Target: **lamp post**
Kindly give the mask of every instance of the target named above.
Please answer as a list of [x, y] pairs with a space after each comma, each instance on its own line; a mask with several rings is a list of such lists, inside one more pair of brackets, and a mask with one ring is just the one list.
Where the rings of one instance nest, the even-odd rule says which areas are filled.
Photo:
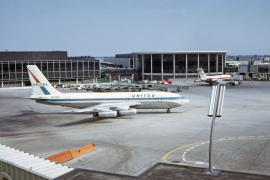
[[215, 121], [216, 117], [221, 117], [223, 104], [225, 91], [226, 83], [218, 82], [212, 86], [212, 92], [209, 106], [208, 115], [209, 117], [213, 117], [212, 122], [210, 137], [209, 152], [209, 169], [204, 170], [204, 174], [215, 176], [219, 174], [221, 172], [218, 170], [213, 170], [212, 157], [213, 143], [214, 137], [214, 133]]

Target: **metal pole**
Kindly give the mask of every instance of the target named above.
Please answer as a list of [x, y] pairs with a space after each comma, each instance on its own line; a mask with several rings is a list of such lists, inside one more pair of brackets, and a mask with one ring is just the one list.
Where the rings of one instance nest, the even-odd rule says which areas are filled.
[[187, 76], [188, 72], [188, 62], [187, 53], [186, 56], [186, 79], [188, 75]]
[[225, 90], [225, 84], [222, 84], [222, 86], [220, 83], [213, 85], [211, 97], [209, 106], [208, 115], [208, 116], [213, 117], [211, 128], [210, 138], [209, 149], [209, 169], [206, 169], [203, 174], [216, 176], [221, 172], [218, 170], [213, 170], [212, 154], [213, 148], [214, 135], [215, 121], [216, 117], [221, 117], [223, 102]]
[[151, 60], [150, 58], [151, 64], [150, 62], [151, 66], [151, 77], [150, 75], [151, 79], [150, 77], [151, 82], [153, 79], [152, 80], [153, 74], [153, 55], [151, 53]]
[[163, 64], [163, 60], [164, 56], [165, 55], [161, 54], [161, 79], [163, 79], [163, 67], [164, 69]]
[[175, 54], [173, 54], [173, 77], [175, 80]]
[[[209, 150], [209, 170], [212, 174], [213, 171], [212, 158], [212, 150], [213, 148], [212, 143], [214, 139], [214, 133], [215, 121], [217, 109], [217, 107], [219, 99], [220, 84], [216, 84], [218, 85], [214, 85], [216, 86], [216, 90], [215, 99], [214, 106], [213, 117], [211, 129], [210, 139]], [[213, 89], [214, 91], [214, 88]]]
[[212, 157], [212, 151], [213, 147], [212, 144], [214, 137], [214, 133], [215, 121], [215, 117], [213, 117], [211, 129], [210, 139], [209, 150], [209, 171], [212, 172], [213, 172]]

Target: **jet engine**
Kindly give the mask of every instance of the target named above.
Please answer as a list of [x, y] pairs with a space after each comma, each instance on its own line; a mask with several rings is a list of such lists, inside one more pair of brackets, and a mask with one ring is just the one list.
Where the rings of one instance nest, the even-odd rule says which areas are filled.
[[127, 110], [118, 111], [120, 116], [121, 114], [122, 116], [125, 115], [133, 115], [137, 113], [137, 110], [133, 108], [131, 108]]
[[98, 112], [98, 116], [101, 117], [116, 117], [117, 116], [117, 112], [115, 111], [111, 111], [107, 112]]
[[216, 79], [209, 80], [212, 82], [216, 82], [220, 79], [214, 78]]

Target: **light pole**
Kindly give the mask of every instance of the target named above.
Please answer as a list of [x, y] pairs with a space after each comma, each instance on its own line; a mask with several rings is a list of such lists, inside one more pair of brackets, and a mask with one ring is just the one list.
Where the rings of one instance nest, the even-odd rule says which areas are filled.
[[225, 91], [226, 83], [218, 82], [212, 86], [212, 92], [209, 106], [208, 115], [209, 117], [213, 117], [212, 123], [210, 136], [209, 153], [209, 169], [204, 170], [204, 174], [215, 176], [219, 174], [221, 172], [218, 170], [213, 170], [212, 157], [212, 153], [213, 145], [212, 145], [214, 138], [214, 137], [215, 117], [221, 117], [223, 104]]

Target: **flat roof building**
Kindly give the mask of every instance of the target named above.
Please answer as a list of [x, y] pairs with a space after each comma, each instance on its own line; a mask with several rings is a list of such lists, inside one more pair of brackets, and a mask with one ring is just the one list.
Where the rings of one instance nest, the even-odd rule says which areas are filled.
[[139, 80], [147, 79], [154, 80], [164, 79], [168, 78], [185, 77], [197, 75], [197, 69], [202, 68], [208, 74], [214, 75], [215, 74], [224, 74], [223, 69], [225, 66], [226, 55], [227, 51], [167, 51], [169, 52], [163, 51], [165, 52], [133, 52], [131, 53], [133, 57], [134, 68], [138, 69], [138, 76]]
[[5, 52], [0, 52], [0, 61], [8, 61], [19, 60], [23, 61], [32, 60], [67, 60], [67, 51], [3, 51]]
[[47, 78], [50, 82], [54, 82], [61, 83], [61, 81], [73, 81], [77, 83], [80, 81], [88, 80], [94, 78], [100, 78], [100, 61], [93, 58], [88, 57], [85, 59], [73, 57], [69, 59], [67, 56], [67, 51], [33, 51], [31, 52], [0, 52], [0, 79], [1, 83], [0, 87], [9, 86], [24, 86], [30, 84], [27, 70], [26, 65], [37, 65], [37, 66]]

